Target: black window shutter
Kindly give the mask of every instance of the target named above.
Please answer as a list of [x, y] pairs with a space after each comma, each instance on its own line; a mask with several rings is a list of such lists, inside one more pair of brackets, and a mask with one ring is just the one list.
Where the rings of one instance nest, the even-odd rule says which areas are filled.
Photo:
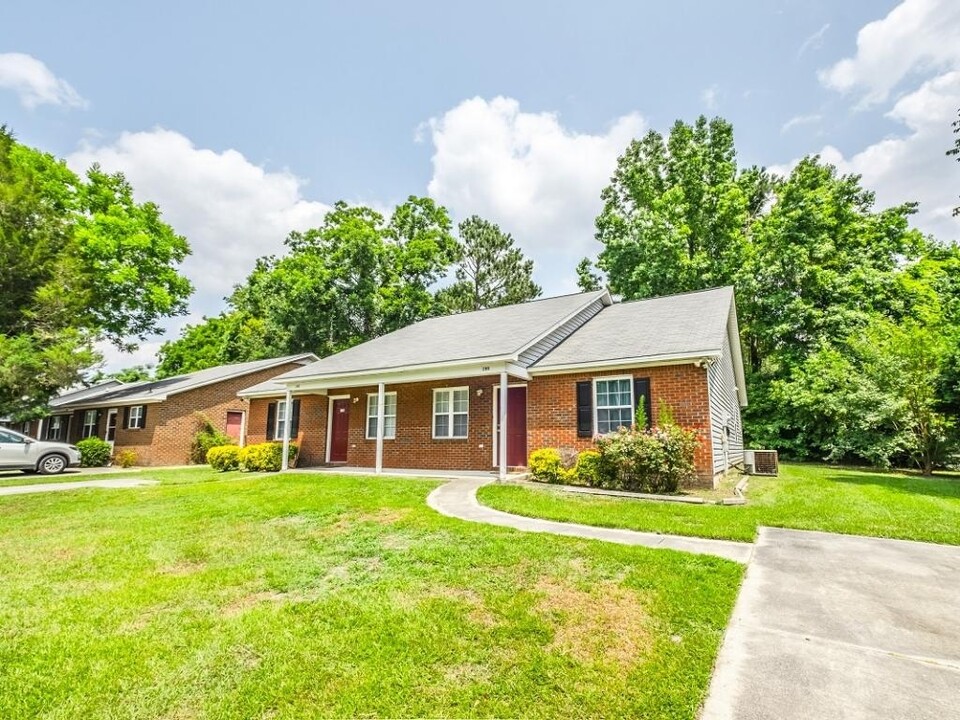
[[652, 413], [652, 409], [650, 391], [650, 382], [649, 378], [634, 378], [634, 405], [635, 411], [642, 399], [647, 419], [647, 428], [651, 427], [653, 422]]
[[583, 381], [577, 383], [577, 431], [578, 437], [591, 437], [593, 433], [592, 381]]
[[130, 407], [128, 406], [124, 408], [123, 425], [124, 428], [129, 429]]
[[298, 399], [293, 401], [292, 408], [292, 415], [290, 437], [295, 440], [298, 434], [300, 414], [300, 400]]
[[266, 441], [272, 441], [274, 437], [276, 422], [277, 402], [273, 402], [268, 404], [267, 416]]
[[148, 406], [146, 405], [141, 407], [141, 412], [138, 427], [142, 429], [145, 428], [146, 422], [146, 418]]

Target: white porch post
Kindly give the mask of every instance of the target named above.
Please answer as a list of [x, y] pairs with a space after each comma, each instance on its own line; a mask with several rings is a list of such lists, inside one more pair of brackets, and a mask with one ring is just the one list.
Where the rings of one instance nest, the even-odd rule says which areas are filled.
[[499, 478], [502, 480], [506, 478], [507, 472], [507, 431], [508, 415], [507, 411], [508, 401], [508, 376], [506, 371], [501, 371], [500, 376], [499, 419], [498, 453], [499, 461]]
[[376, 443], [376, 450], [375, 473], [380, 475], [382, 471], [383, 453], [384, 427], [385, 405], [385, 383], [381, 381], [378, 385]]
[[284, 413], [283, 452], [281, 469], [285, 471], [289, 469], [289, 457], [290, 434], [292, 419], [292, 391], [289, 387], [286, 392], [285, 400]]

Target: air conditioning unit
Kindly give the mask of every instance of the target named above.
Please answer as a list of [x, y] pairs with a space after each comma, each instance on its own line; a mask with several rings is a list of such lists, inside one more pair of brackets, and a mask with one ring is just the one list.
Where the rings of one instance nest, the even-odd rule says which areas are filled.
[[778, 455], [776, 450], [744, 450], [744, 470], [749, 474], [753, 475], [778, 476]]

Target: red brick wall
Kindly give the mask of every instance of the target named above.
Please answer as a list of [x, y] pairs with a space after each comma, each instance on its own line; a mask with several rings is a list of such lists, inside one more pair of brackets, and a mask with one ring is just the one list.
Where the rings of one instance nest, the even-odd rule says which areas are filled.
[[[300, 412], [298, 432], [303, 437], [298, 466], [305, 467], [322, 465], [325, 461], [327, 413], [328, 409], [326, 396], [313, 395], [297, 396], [296, 399], [300, 401]], [[269, 404], [283, 398], [252, 398], [249, 403], [249, 412], [247, 417], [246, 444], [253, 444], [266, 442], [268, 408]]]
[[703, 481], [712, 480], [713, 475], [710, 442], [710, 415], [706, 369], [689, 364], [627, 370], [588, 372], [535, 378], [528, 385], [528, 451], [546, 447], [586, 449], [593, 445], [592, 438], [578, 438], [577, 433], [576, 387], [578, 381], [589, 381], [596, 377], [630, 375], [636, 378], [650, 378], [652, 421], [656, 421], [661, 400], [672, 408], [675, 420], [679, 425], [695, 429], [701, 440], [695, 458], [699, 478]]
[[[487, 376], [467, 379], [388, 385], [387, 392], [397, 392], [397, 438], [384, 440], [383, 466], [387, 468], [409, 468], [490, 470], [493, 463], [492, 397], [497, 379]], [[712, 461], [710, 447], [710, 418], [706, 370], [690, 364], [651, 368], [571, 374], [535, 378], [528, 382], [527, 410], [528, 452], [544, 447], [564, 447], [584, 449], [592, 446], [592, 438], [577, 438], [576, 382], [597, 377], [619, 375], [650, 378], [654, 420], [661, 400], [671, 406], [677, 423], [696, 429], [702, 438], [695, 458], [701, 481], [712, 480]], [[432, 435], [433, 389], [464, 386], [470, 387], [468, 439], [433, 440]], [[375, 464], [375, 441], [365, 439], [367, 393], [376, 393], [376, 386], [331, 390], [331, 395], [349, 395], [351, 399], [347, 465], [372, 468]], [[304, 434], [301, 466], [324, 463], [326, 448], [327, 400], [317, 396], [304, 396], [302, 400], [299, 430]], [[248, 442], [262, 442], [265, 438], [267, 404], [275, 399], [252, 399], [248, 427]]]
[[[141, 429], [127, 429], [123, 427], [124, 408], [120, 405], [114, 450], [132, 450], [136, 455], [136, 464], [156, 466], [188, 464], [192, 440], [199, 427], [196, 412], [202, 412], [218, 430], [225, 431], [227, 411], [248, 411], [249, 402], [236, 396], [237, 392], [300, 366], [294, 362], [216, 383], [174, 395], [165, 401], [146, 405], [147, 410], [145, 427]], [[100, 420], [101, 438], [106, 421], [106, 409], [104, 409]]]

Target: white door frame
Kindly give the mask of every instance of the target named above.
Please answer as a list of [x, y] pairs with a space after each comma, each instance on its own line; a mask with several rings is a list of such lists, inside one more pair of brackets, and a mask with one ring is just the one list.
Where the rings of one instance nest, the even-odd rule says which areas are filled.
[[[326, 437], [325, 460], [326, 464], [330, 462], [330, 456], [332, 436], [332, 423], [334, 400], [341, 399], [349, 399], [352, 397], [348, 394], [340, 395], [327, 395], [328, 402], [327, 425]], [[349, 437], [348, 439], [348, 452], [349, 450]], [[348, 405], [348, 415], [350, 410]]]
[[[492, 385], [492, 447], [492, 467], [498, 467], [498, 454], [499, 444], [498, 440], [499, 398], [499, 392], [500, 388], [499, 384]], [[517, 382], [508, 384], [508, 393], [510, 388], [519, 387], [528, 388], [528, 382]], [[525, 415], [527, 414], [529, 403], [529, 390], [525, 399]]]
[[[114, 448], [116, 431], [119, 427], [119, 408], [109, 408], [106, 413], [104, 436], [104, 440], [108, 442], [112, 448]], [[109, 432], [110, 418], [111, 414], [115, 416], [114, 435], [114, 440], [109, 440]]]

